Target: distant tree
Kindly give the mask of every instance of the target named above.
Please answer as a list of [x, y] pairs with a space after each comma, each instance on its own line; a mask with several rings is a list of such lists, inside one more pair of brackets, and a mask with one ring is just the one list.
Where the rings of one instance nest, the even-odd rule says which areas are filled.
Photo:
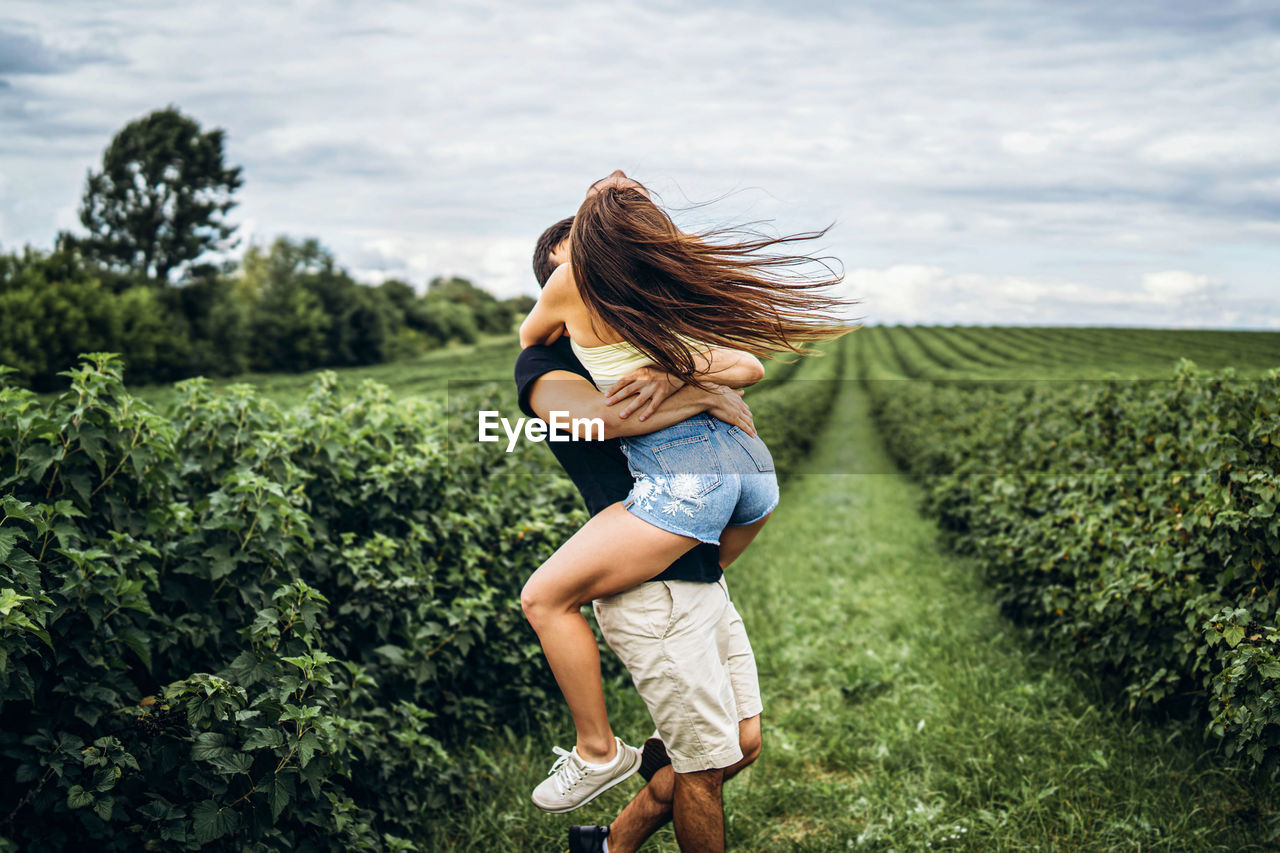
[[513, 313], [515, 317], [521, 319], [531, 311], [536, 303], [536, 299], [530, 296], [524, 294], [506, 299], [504, 302]]
[[224, 218], [235, 204], [232, 195], [241, 185], [240, 168], [224, 165], [224, 133], [220, 128], [204, 133], [197, 122], [170, 106], [129, 123], [118, 133], [104, 153], [102, 171], [89, 173], [79, 218], [90, 235], [74, 240], [86, 256], [114, 269], [131, 270], [160, 283], [167, 282], [171, 273], [207, 254], [233, 247], [235, 227]]
[[426, 308], [425, 317], [426, 322], [422, 330], [437, 346], [452, 341], [472, 343], [477, 340], [479, 333], [475, 313], [467, 306], [446, 300], [432, 300], [428, 299], [423, 301]]
[[249, 356], [252, 345], [252, 332], [249, 316], [249, 306], [234, 290], [234, 280], [227, 276], [211, 273], [190, 278], [182, 287], [169, 289], [166, 294], [176, 302], [176, 312], [185, 316], [190, 336], [192, 373], [207, 375], [235, 375], [249, 370]]
[[414, 287], [408, 283], [398, 279], [388, 279], [377, 287], [396, 308], [403, 314], [408, 314], [412, 307], [418, 300]]
[[514, 318], [514, 314], [510, 306], [497, 300], [494, 296], [466, 279], [457, 277], [435, 277], [429, 284], [425, 299], [429, 305], [435, 306], [442, 302], [446, 302], [465, 307], [473, 316], [472, 326], [480, 333], [510, 333]]
[[16, 368], [18, 380], [39, 391], [48, 391], [65, 383], [56, 374], [76, 363], [78, 353], [115, 348], [121, 337], [121, 325], [117, 303], [112, 293], [102, 287], [77, 253], [65, 251], [49, 253], [28, 249], [19, 254], [0, 255], [0, 363]]
[[334, 323], [339, 335], [334, 345], [334, 352], [343, 364], [366, 365], [391, 360], [395, 351], [395, 339], [404, 317], [382, 291], [373, 287], [354, 284], [347, 304]]
[[245, 253], [235, 289], [248, 306], [251, 333], [251, 367], [255, 370], [305, 371], [333, 363], [328, 345], [333, 319], [326, 311], [323, 301], [309, 285], [310, 279], [331, 274], [334, 268], [333, 258], [316, 240], [308, 240], [300, 243], [281, 237], [266, 249], [254, 245]]
[[117, 341], [112, 347], [122, 354], [126, 368], [126, 376], [137, 382], [147, 383], [173, 381], [190, 375], [190, 335], [184, 316], [167, 306], [164, 293], [148, 288], [136, 287], [115, 297], [120, 327]]
[[429, 297], [443, 299], [465, 305], [474, 309], [491, 302], [496, 301], [492, 295], [477, 286], [467, 279], [455, 276], [445, 277], [439, 276], [432, 279], [428, 284], [427, 293]]

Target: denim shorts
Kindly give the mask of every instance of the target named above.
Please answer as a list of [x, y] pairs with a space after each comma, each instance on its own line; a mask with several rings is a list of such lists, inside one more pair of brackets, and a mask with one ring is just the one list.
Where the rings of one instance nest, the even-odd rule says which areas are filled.
[[752, 524], [776, 509], [779, 493], [772, 455], [761, 439], [707, 415], [699, 415], [651, 434], [621, 439], [621, 444], [635, 482], [623, 505], [632, 514], [664, 530], [716, 545], [725, 526]]

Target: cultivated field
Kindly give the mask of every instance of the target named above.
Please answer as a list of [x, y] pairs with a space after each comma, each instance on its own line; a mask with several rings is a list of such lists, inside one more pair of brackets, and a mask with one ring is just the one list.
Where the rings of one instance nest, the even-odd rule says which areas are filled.
[[[786, 477], [781, 509], [728, 578], [758, 655], [766, 706], [764, 756], [726, 791], [730, 848], [743, 851], [910, 850], [1267, 850], [1280, 829], [1280, 792], [1271, 781], [1280, 717], [1276, 627], [1280, 466], [1280, 334], [1096, 329], [874, 327], [857, 331], [800, 365], [778, 365], [748, 399]], [[12, 388], [0, 391], [0, 567], [0, 750], [6, 758], [0, 849], [69, 849], [90, 839], [98, 849], [557, 850], [569, 823], [607, 822], [639, 780], [566, 817], [542, 815], [526, 799], [572, 731], [515, 597], [525, 577], [584, 517], [546, 448], [448, 443], [444, 419], [490, 403], [511, 411], [513, 342], [494, 340], [408, 362], [302, 377], [270, 377], [214, 388], [198, 382], [128, 394], [107, 360], [80, 370], [69, 394], [49, 400]], [[620, 668], [609, 659], [608, 694], [619, 734], [638, 742], [652, 727]], [[676, 850], [669, 828], [645, 849]], [[489, 387], [449, 387], [452, 379], [495, 380]]]

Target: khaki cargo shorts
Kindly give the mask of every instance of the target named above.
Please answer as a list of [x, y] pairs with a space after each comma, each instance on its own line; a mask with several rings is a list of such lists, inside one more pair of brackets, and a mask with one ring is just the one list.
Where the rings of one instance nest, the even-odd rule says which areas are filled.
[[665, 745], [675, 772], [686, 773], [731, 766], [742, 758], [738, 722], [761, 714], [762, 708], [755, 659], [741, 619], [729, 597], [723, 576], [717, 583], [654, 581], [594, 602], [594, 611], [605, 640], [629, 671]]

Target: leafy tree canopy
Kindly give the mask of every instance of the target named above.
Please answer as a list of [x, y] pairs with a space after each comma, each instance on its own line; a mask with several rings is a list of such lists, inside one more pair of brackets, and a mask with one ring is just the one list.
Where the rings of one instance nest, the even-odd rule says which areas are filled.
[[102, 170], [88, 175], [79, 219], [90, 234], [75, 241], [86, 255], [110, 267], [138, 272], [159, 283], [167, 282], [171, 274], [210, 252], [232, 248], [235, 228], [224, 218], [234, 205], [233, 194], [241, 185], [240, 168], [224, 165], [224, 132], [219, 128], [203, 133], [198, 123], [172, 106], [129, 123], [116, 135], [104, 154]]

